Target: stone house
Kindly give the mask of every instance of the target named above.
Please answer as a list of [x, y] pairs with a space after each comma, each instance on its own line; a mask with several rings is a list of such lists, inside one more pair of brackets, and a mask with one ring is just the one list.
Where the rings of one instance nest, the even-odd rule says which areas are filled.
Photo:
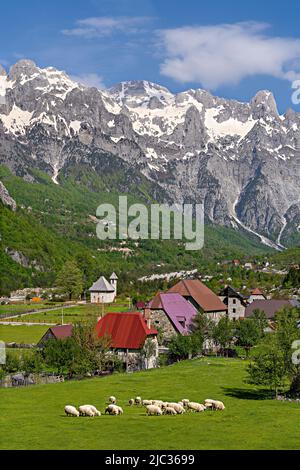
[[262, 292], [259, 288], [255, 288], [257, 289], [252, 290], [250, 294], [249, 299], [248, 298], [249, 303], [251, 303], [257, 300], [266, 300], [267, 298]]
[[193, 320], [198, 313], [196, 308], [182, 296], [176, 293], [159, 293], [152, 299], [145, 310], [145, 315], [150, 315], [153, 326], [161, 331], [163, 338], [163, 343], [167, 343], [171, 338], [178, 334], [185, 335], [190, 334]]
[[227, 314], [228, 309], [226, 305], [221, 301], [219, 297], [198, 279], [187, 279], [179, 282], [168, 291], [168, 293], [177, 293], [181, 295], [193, 305], [198, 311], [206, 313], [214, 322], [218, 323], [221, 318]]
[[227, 306], [228, 310], [228, 316], [231, 320], [235, 321], [241, 318], [245, 318], [245, 310], [248, 304], [246, 298], [238, 292], [234, 290], [231, 286], [227, 286], [220, 292], [219, 297], [222, 302]]
[[[130, 372], [145, 369], [149, 369], [157, 367], [158, 355], [158, 344], [157, 337], [158, 333], [156, 329], [151, 326], [151, 322], [149, 317], [145, 317], [141, 312], [125, 312], [120, 313], [109, 313], [100, 319], [96, 327], [97, 334], [99, 338], [106, 336], [110, 338], [110, 350], [118, 356], [122, 362], [125, 370]], [[144, 352], [149, 345], [149, 354], [146, 356]]]
[[114, 302], [116, 298], [117, 294], [117, 283], [118, 279], [117, 274], [113, 273], [110, 278], [110, 282], [103, 276], [98, 279], [89, 290], [91, 295], [91, 303], [109, 304]]

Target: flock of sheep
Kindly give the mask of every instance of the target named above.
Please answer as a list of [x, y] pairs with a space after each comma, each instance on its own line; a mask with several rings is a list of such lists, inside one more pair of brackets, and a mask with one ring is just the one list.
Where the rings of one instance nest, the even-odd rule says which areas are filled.
[[[166, 402], [159, 400], [144, 400], [140, 397], [136, 397], [135, 399], [129, 399], [129, 406], [143, 406], [146, 408], [146, 412], [148, 416], [172, 415], [183, 414], [187, 412], [203, 412], [207, 409], [219, 411], [225, 410], [224, 402], [208, 399], [202, 404], [185, 399], [179, 402]], [[74, 406], [68, 405], [65, 408], [65, 412], [67, 416], [77, 417], [82, 416], [94, 417], [95, 416], [101, 416], [101, 412], [93, 405], [85, 405], [79, 406], [78, 411]], [[123, 409], [117, 405], [117, 399], [112, 395], [109, 399], [109, 403], [105, 410], [105, 414], [114, 415], [123, 415]]]

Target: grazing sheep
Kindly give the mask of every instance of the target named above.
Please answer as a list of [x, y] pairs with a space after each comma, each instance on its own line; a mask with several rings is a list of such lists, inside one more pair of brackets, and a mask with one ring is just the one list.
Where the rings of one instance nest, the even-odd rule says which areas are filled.
[[188, 407], [187, 406], [190, 401], [191, 400], [185, 399], [181, 400], [181, 402], [182, 402], [184, 407]]
[[130, 399], [129, 402], [129, 406], [133, 406], [135, 402], [135, 400], [134, 399]]
[[119, 406], [115, 407], [118, 409], [118, 414], [121, 415], [124, 413], [122, 408]]
[[174, 406], [172, 406], [175, 410], [177, 413], [178, 414], [184, 414], [186, 411], [183, 406], [182, 406], [179, 404], [175, 403]]
[[143, 406], [147, 406], [152, 405], [152, 401], [150, 400], [143, 400], [142, 403]]
[[112, 404], [116, 404], [117, 401], [115, 397], [114, 396], [110, 396], [108, 401]]
[[68, 405], [64, 407], [66, 408], [64, 409], [67, 416], [78, 417], [80, 416], [80, 414], [78, 410], [73, 406]]
[[222, 411], [226, 410], [225, 409], [225, 406], [223, 402], [219, 401], [215, 401], [212, 405], [213, 410]]
[[140, 398], [139, 396], [135, 398], [135, 404], [137, 405], [141, 405], [142, 401], [141, 396]]
[[119, 409], [120, 408], [115, 405], [111, 404], [110, 406], [109, 404], [105, 410], [105, 414], [109, 413], [111, 415], [118, 415], [120, 414]]
[[91, 407], [87, 405], [84, 405], [79, 407], [79, 412], [81, 416], [86, 416], [93, 417], [95, 416], [95, 412], [91, 409]]
[[191, 411], [197, 412], [201, 412], [205, 411], [206, 407], [204, 405], [194, 402], [189, 402], [188, 405], [188, 409]]
[[161, 407], [165, 404], [166, 404], [166, 403], [160, 400], [152, 400], [152, 405], [153, 405]]
[[146, 407], [147, 411], [147, 415], [149, 416], [151, 415], [155, 415], [159, 416], [163, 413], [160, 407], [155, 405], [150, 405]]
[[99, 411], [98, 410], [95, 406], [91, 405], [84, 405], [86, 406], [90, 408], [92, 408], [90, 409], [94, 412], [95, 416], [101, 416], [101, 412]]
[[164, 408], [164, 414], [172, 415], [176, 415], [177, 413], [175, 409], [172, 407], [168, 406]]
[[183, 407], [184, 405], [182, 401], [178, 402], [179, 405]]
[[212, 406], [215, 401], [215, 400], [210, 399], [206, 399], [204, 403], [205, 403], [205, 406], [210, 406], [208, 405]]

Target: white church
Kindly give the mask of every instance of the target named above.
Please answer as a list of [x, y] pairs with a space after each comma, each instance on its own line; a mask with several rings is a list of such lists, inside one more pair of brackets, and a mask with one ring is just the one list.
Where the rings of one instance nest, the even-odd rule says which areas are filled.
[[96, 304], [96, 303], [105, 304], [109, 304], [114, 302], [116, 298], [117, 294], [117, 287], [118, 277], [114, 272], [110, 277], [110, 282], [103, 276], [98, 279], [89, 290], [91, 295], [91, 303]]

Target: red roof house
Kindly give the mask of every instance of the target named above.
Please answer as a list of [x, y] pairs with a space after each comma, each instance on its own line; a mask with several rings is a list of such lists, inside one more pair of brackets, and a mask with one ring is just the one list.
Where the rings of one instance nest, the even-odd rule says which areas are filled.
[[227, 306], [220, 300], [218, 296], [199, 280], [194, 278], [193, 280], [183, 280], [178, 283], [169, 290], [168, 293], [177, 293], [181, 295], [188, 300], [197, 308], [207, 313], [213, 313], [218, 312], [226, 314], [227, 312]]
[[59, 340], [67, 338], [72, 336], [72, 330], [73, 326], [71, 325], [58, 325], [52, 327], [48, 329], [41, 339], [38, 344], [39, 347], [42, 347], [45, 342], [52, 339], [59, 339]]
[[100, 319], [96, 327], [97, 334], [99, 338], [106, 336], [111, 338], [111, 348], [116, 349], [137, 350], [142, 348], [147, 338], [156, 337], [158, 333], [156, 329], [151, 327], [147, 321], [140, 312], [124, 312], [122, 313], [109, 313]]

